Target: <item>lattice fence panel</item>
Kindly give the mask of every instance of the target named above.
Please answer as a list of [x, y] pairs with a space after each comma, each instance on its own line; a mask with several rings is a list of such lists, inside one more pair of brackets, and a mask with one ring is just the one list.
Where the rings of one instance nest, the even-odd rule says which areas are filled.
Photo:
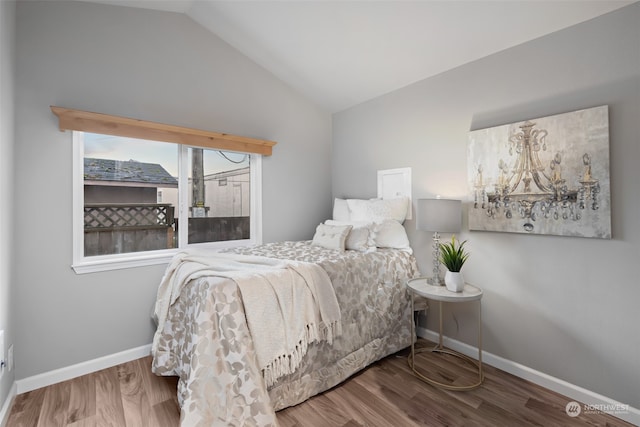
[[133, 204], [107, 205], [100, 204], [98, 205], [85, 205], [84, 210], [84, 225], [85, 229], [101, 229], [118, 228], [141, 227], [168, 227], [172, 225], [173, 219], [173, 206], [165, 204], [131, 205]]

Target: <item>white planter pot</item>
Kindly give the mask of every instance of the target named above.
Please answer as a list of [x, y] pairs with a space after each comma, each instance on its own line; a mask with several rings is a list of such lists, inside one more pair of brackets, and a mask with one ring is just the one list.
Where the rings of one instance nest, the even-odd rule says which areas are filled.
[[456, 292], [462, 292], [465, 283], [464, 278], [461, 272], [453, 272], [447, 271], [444, 278], [446, 287], [449, 291]]

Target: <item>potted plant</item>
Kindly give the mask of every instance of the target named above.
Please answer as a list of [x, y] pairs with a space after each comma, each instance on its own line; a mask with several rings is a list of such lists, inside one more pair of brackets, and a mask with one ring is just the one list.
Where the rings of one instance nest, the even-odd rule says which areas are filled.
[[448, 270], [445, 275], [445, 284], [448, 290], [455, 292], [461, 292], [464, 287], [464, 279], [461, 272], [461, 269], [469, 257], [469, 253], [465, 251], [464, 246], [467, 242], [466, 240], [460, 243], [456, 241], [455, 235], [452, 235], [451, 242], [445, 243], [440, 243], [440, 261]]

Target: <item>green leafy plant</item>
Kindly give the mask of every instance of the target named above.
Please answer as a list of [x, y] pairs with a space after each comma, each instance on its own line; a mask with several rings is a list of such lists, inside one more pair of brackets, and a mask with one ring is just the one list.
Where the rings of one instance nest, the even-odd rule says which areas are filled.
[[464, 250], [464, 246], [467, 242], [466, 240], [456, 245], [456, 240], [455, 235], [452, 235], [451, 242], [445, 243], [440, 243], [440, 260], [442, 264], [444, 264], [447, 269], [452, 272], [460, 272], [462, 267], [469, 257], [469, 253]]

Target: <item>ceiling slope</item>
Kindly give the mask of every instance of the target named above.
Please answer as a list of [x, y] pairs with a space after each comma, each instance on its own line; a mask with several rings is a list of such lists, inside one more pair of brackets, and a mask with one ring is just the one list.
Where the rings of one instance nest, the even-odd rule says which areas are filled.
[[166, 10], [184, 13], [329, 112], [337, 112], [418, 81], [503, 50], [604, 14], [634, 2], [621, 0], [593, 1], [589, 0], [473, 1], [292, 1], [142, 0], [92, 0], [98, 2]]

